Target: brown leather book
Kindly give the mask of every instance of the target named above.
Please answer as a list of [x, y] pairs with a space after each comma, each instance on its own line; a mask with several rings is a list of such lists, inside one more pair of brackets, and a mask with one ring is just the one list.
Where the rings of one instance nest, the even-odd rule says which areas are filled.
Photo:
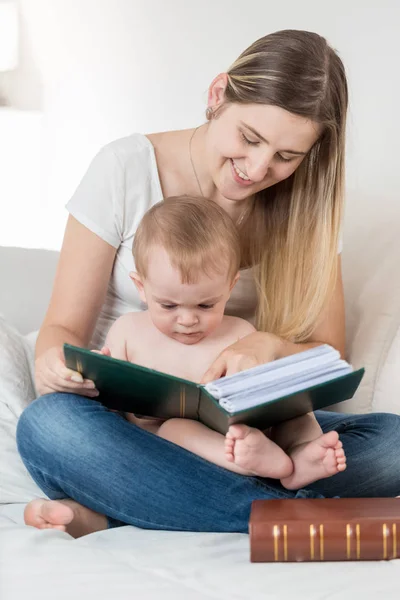
[[303, 499], [257, 500], [252, 503], [249, 526], [251, 562], [283, 562], [373, 560], [389, 560], [398, 558], [400, 550], [400, 498], [337, 498], [332, 499]]

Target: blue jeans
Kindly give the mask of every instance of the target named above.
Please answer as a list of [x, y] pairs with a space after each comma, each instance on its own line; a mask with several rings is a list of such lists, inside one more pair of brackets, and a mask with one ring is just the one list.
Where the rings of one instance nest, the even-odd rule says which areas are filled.
[[335, 429], [339, 433], [347, 455], [347, 470], [330, 478], [321, 480], [298, 492], [286, 490], [275, 480], [239, 475], [214, 465], [191, 453], [134, 425], [95, 401], [74, 394], [54, 393], [39, 398], [26, 408], [17, 425], [17, 443], [21, 457], [32, 477], [50, 499], [70, 498], [108, 517], [110, 527], [129, 524], [143, 528], [173, 530], [235, 532], [247, 532], [251, 503], [255, 499], [306, 497], [332, 497], [395, 496], [400, 494], [400, 417], [390, 414], [349, 415], [320, 411], [315, 413], [324, 432]]

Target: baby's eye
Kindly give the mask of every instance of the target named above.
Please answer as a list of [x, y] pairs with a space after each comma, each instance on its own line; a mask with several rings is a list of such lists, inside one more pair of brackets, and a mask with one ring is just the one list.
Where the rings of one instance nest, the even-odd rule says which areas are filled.
[[206, 309], [204, 310], [210, 309], [214, 307], [214, 304], [200, 304], [198, 306], [202, 309]]
[[175, 309], [177, 305], [173, 304], [166, 304], [162, 303], [161, 306], [163, 309], [167, 310], [171, 310]]

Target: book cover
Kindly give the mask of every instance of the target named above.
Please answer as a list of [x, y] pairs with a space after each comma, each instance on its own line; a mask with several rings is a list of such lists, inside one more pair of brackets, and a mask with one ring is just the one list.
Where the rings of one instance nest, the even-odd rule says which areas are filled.
[[322, 499], [302, 499], [265, 500], [257, 500], [252, 503], [249, 525], [251, 562], [355, 561], [368, 560], [389, 560], [398, 558], [400, 549], [400, 499], [392, 498], [344, 498]]
[[347, 400], [353, 396], [362, 378], [364, 369], [358, 370], [324, 383], [242, 410], [233, 412], [227, 410], [201, 385], [128, 362], [95, 353], [83, 348], [65, 344], [64, 353], [67, 367], [81, 373], [85, 378], [93, 380], [100, 393], [96, 400], [111, 409], [167, 419], [177, 417], [199, 420], [209, 427], [224, 434], [228, 431], [230, 424], [243, 423], [261, 429], [265, 429], [279, 422]]

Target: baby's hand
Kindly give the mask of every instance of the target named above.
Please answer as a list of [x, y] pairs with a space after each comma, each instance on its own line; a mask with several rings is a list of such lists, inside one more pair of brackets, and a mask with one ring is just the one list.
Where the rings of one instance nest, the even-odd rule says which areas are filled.
[[111, 352], [109, 348], [105, 346], [104, 346], [100, 349], [102, 350], [92, 350], [92, 352], [103, 355], [111, 357]]

